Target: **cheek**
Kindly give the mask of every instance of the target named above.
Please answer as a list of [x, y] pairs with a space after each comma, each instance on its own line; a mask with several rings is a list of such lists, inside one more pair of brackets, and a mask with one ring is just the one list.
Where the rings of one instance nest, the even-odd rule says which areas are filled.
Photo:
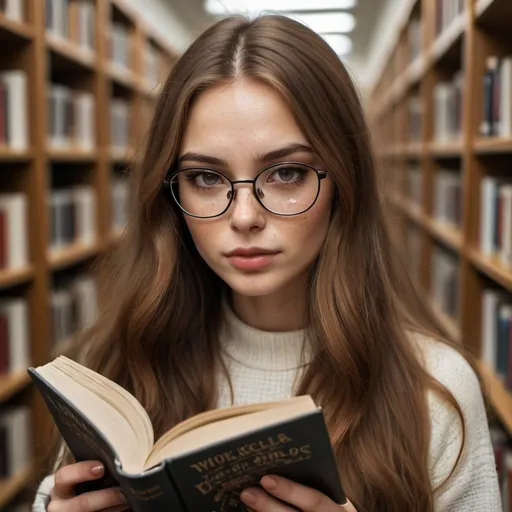
[[192, 218], [187, 216], [185, 219], [186, 223], [195, 245], [198, 251], [203, 258], [207, 260], [208, 258], [208, 254], [212, 252], [213, 248], [212, 246], [213, 242], [216, 238], [215, 236], [216, 230], [214, 225], [207, 221]]

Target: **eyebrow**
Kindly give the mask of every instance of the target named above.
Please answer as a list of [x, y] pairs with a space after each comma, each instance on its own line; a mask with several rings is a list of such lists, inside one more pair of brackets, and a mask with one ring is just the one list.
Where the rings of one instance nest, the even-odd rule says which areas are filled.
[[[271, 151], [257, 157], [258, 161], [263, 163], [281, 159], [296, 153], [300, 152], [312, 154], [314, 153], [313, 149], [307, 145], [299, 143], [293, 143]], [[205, 164], [223, 166], [227, 167], [228, 165], [226, 160], [194, 152], [187, 152], [179, 158], [178, 163], [181, 163], [185, 161], [189, 161], [200, 162]]]

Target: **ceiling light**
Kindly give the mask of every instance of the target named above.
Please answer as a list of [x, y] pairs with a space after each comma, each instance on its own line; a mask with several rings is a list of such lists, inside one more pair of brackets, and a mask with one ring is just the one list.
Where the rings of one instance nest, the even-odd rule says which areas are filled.
[[288, 16], [301, 22], [319, 34], [334, 33], [347, 33], [352, 31], [355, 26], [355, 19], [352, 14], [344, 12], [339, 12], [335, 13], [311, 13], [307, 14], [291, 13]]
[[216, 15], [223, 15], [231, 13], [245, 13], [249, 14], [258, 13], [262, 11], [311, 11], [351, 9], [357, 4], [357, 0], [205, 0], [205, 8], [208, 13]]
[[339, 56], [349, 54], [352, 50], [352, 40], [347, 36], [343, 34], [322, 34], [321, 36], [331, 47]]

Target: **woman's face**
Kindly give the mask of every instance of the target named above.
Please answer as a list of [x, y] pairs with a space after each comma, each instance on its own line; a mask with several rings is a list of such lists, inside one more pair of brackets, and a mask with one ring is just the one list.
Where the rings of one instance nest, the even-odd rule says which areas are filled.
[[[233, 291], [245, 296], [263, 296], [303, 286], [307, 279], [307, 270], [317, 257], [327, 233], [334, 187], [328, 176], [320, 182], [320, 191], [314, 206], [305, 212], [294, 216], [279, 216], [268, 211], [255, 199], [252, 184], [236, 184], [234, 200], [228, 210], [218, 217], [207, 219], [196, 218], [183, 214], [198, 251], [210, 267]], [[296, 123], [288, 107], [279, 94], [271, 87], [255, 81], [239, 80], [227, 85], [218, 85], [202, 93], [193, 106], [180, 153], [180, 168], [194, 168], [219, 171], [233, 180], [253, 179], [261, 170], [273, 164], [290, 161], [308, 164], [321, 171], [325, 170]], [[265, 191], [259, 195], [265, 201], [276, 201], [283, 193], [282, 209], [291, 208], [296, 204], [294, 182], [301, 178], [297, 170], [278, 167], [264, 178]], [[186, 182], [180, 182], [180, 195], [194, 186], [204, 200], [212, 201], [212, 194], [218, 194], [214, 187], [223, 185], [216, 175], [193, 171]], [[219, 197], [227, 198], [225, 191]]]

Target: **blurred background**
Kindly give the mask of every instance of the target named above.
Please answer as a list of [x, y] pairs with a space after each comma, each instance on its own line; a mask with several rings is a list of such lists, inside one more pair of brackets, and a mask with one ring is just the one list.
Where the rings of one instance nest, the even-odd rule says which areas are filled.
[[359, 89], [375, 143], [379, 174], [394, 237], [426, 302], [434, 309], [440, 331], [468, 347], [478, 358], [489, 400], [489, 415], [505, 512], [512, 508], [510, 435], [512, 431], [512, 191], [512, 0], [0, 0], [0, 511], [28, 511], [35, 487], [42, 476], [49, 418], [25, 371], [28, 366], [44, 364], [67, 348], [75, 333], [91, 324], [97, 315], [101, 275], [94, 270], [122, 235], [126, 219], [127, 197], [126, 171], [139, 153], [163, 81], [178, 57], [203, 30], [229, 13], [257, 14], [271, 9], [301, 21], [323, 36], [345, 64]]

